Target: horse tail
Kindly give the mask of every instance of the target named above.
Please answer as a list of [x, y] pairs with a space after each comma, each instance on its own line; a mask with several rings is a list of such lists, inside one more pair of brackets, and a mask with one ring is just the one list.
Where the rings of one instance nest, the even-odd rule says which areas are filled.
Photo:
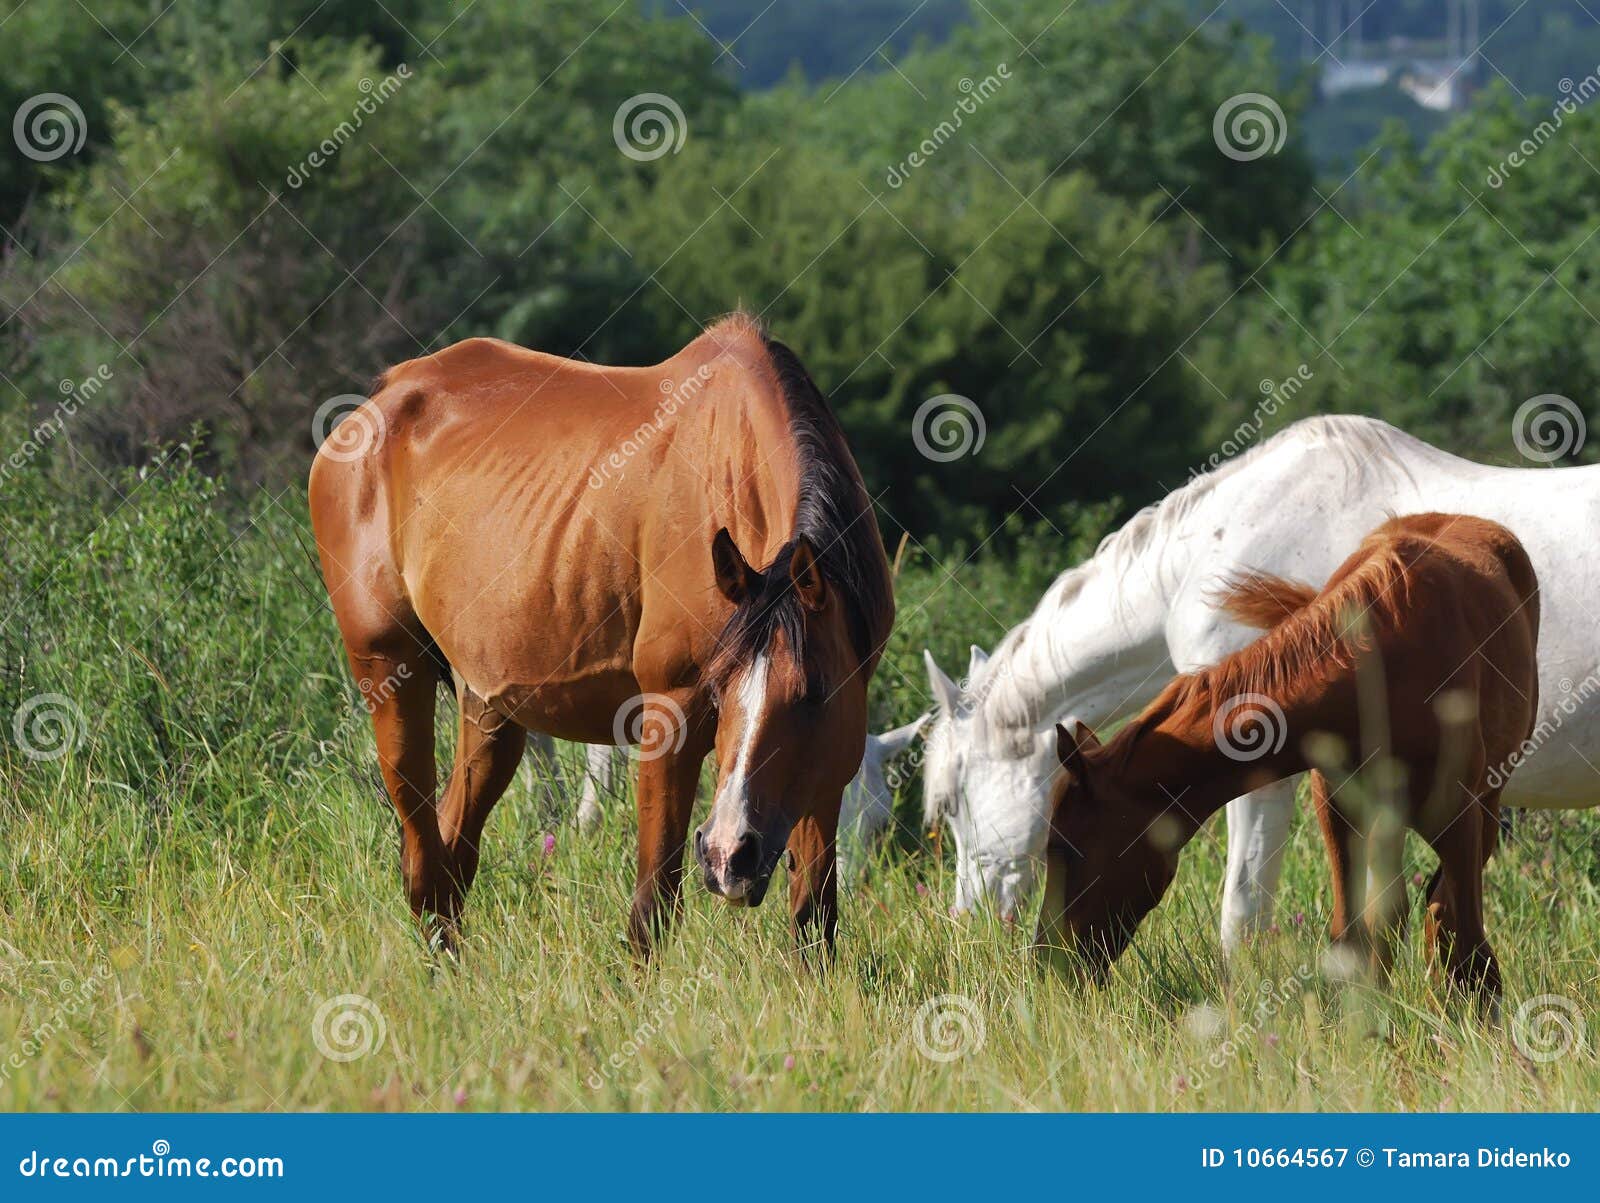
[[1262, 630], [1270, 630], [1309, 605], [1318, 595], [1318, 590], [1309, 585], [1267, 573], [1251, 571], [1238, 573], [1228, 578], [1215, 598], [1215, 604], [1237, 622]]

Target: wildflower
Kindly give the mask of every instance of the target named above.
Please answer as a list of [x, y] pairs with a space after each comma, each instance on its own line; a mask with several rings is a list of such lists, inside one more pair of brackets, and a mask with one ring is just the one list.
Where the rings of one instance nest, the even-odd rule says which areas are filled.
[[1266, 1044], [1272, 1048], [1276, 1048], [1280, 1042], [1279, 1036], [1275, 1033], [1267, 1033], [1264, 1038]]
[[1304, 926], [1305, 918], [1304, 912], [1296, 912], [1293, 917], [1293, 923], [1295, 927]]
[[786, 1070], [794, 1070], [796, 1062], [794, 1055], [790, 1054], [785, 1056], [782, 1067]]
[[916, 891], [919, 896], [925, 897], [929, 894], [929, 890], [926, 884], [919, 881], [916, 885]]
[[554, 853], [556, 846], [556, 838], [553, 833], [547, 833], [544, 838], [543, 845], [543, 851], [545, 856], [549, 856]]
[[468, 1097], [468, 1093], [464, 1087], [457, 1087], [453, 1095], [453, 1099], [455, 1104], [458, 1108], [463, 1106], [467, 1103]]

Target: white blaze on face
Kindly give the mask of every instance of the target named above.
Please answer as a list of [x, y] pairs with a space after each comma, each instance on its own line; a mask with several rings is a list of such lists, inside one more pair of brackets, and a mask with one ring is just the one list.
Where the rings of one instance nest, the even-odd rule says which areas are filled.
[[724, 866], [749, 827], [749, 781], [756, 738], [766, 706], [769, 672], [768, 658], [764, 654], [757, 657], [743, 677], [737, 690], [738, 704], [744, 724], [733, 766], [725, 778], [719, 782], [705, 836], [708, 858], [713, 866]]

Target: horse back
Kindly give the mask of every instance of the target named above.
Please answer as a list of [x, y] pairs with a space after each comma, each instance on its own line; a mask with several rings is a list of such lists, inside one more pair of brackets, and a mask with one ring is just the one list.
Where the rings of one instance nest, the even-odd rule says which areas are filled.
[[1502, 760], [1529, 735], [1536, 719], [1538, 698], [1539, 587], [1531, 559], [1516, 535], [1498, 522], [1466, 515], [1432, 513], [1392, 519], [1372, 535], [1374, 543], [1384, 543], [1408, 565], [1406, 633], [1412, 658], [1432, 659], [1431, 669], [1417, 674], [1420, 679], [1438, 678], [1442, 689], [1451, 676], [1475, 693], [1485, 751], [1491, 763]]
[[[312, 470], [311, 508], [331, 593], [348, 582], [345, 605], [375, 622], [393, 615], [425, 632], [471, 689], [531, 726], [570, 738], [596, 739], [578, 715], [612, 712], [627, 697], [686, 671], [727, 616], [711, 575], [710, 541], [720, 525], [734, 527], [757, 555], [793, 522], [794, 501], [773, 446], [788, 435], [788, 419], [763, 358], [715, 337], [698, 340], [662, 365], [614, 369], [538, 353], [491, 339], [472, 339], [388, 370], [355, 416], [376, 434], [365, 454], [350, 460], [324, 446]], [[340, 567], [359, 550], [354, 573]]]

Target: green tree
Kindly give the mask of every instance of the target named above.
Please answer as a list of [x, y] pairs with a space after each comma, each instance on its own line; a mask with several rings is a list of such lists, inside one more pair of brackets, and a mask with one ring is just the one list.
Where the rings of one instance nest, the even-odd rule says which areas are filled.
[[1570, 102], [1570, 112], [1541, 103], [1515, 103], [1498, 87], [1423, 147], [1394, 129], [1376, 150], [1359, 196], [1336, 198], [1269, 273], [1258, 295], [1242, 298], [1235, 314], [1196, 352], [1197, 362], [1225, 391], [1248, 397], [1248, 376], [1284, 374], [1301, 360], [1314, 365], [1315, 380], [1280, 421], [1311, 410], [1369, 412], [1454, 449], [1523, 465], [1511, 436], [1513, 416], [1525, 401], [1547, 393], [1565, 395], [1594, 421], [1600, 388], [1595, 315], [1600, 313], [1600, 281], [1593, 267], [1593, 233], [1600, 220], [1600, 201], [1590, 164], [1600, 164], [1600, 110]]

